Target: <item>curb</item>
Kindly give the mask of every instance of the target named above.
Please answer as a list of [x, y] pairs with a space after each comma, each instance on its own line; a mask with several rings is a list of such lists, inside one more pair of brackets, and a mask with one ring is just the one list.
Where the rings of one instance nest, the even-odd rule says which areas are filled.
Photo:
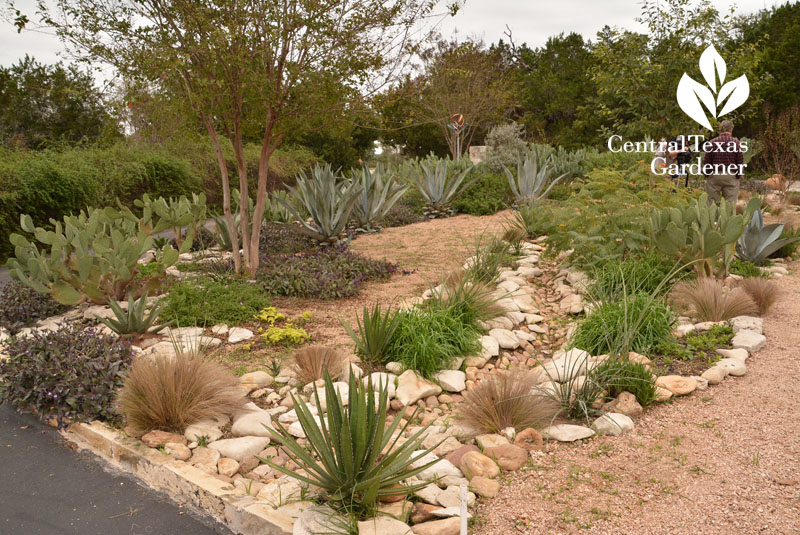
[[236, 533], [243, 535], [281, 535], [292, 533], [293, 519], [276, 511], [266, 503], [260, 502], [254, 497], [237, 493], [231, 484], [221, 481], [183, 461], [179, 461], [146, 446], [138, 440], [128, 437], [99, 421], [88, 423], [73, 424], [66, 430], [59, 431], [62, 436], [80, 448], [89, 450], [153, 488], [170, 496], [173, 501], [189, 503], [195, 506]]

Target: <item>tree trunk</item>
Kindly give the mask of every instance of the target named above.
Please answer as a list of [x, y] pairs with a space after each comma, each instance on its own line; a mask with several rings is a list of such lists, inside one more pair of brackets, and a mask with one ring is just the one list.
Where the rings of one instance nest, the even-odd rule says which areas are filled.
[[275, 115], [271, 109], [267, 116], [267, 123], [263, 140], [259, 159], [258, 176], [258, 184], [257, 197], [254, 209], [253, 224], [250, 240], [250, 249], [256, 252], [252, 264], [254, 274], [259, 265], [258, 250], [261, 228], [261, 224], [265, 210], [267, 195], [267, 190], [270, 158], [283, 138], [283, 133], [273, 138], [272, 134], [275, 122]]
[[223, 212], [230, 234], [232, 245], [232, 251], [235, 270], [238, 274], [241, 270], [241, 257], [239, 251], [239, 246], [238, 233], [235, 226], [235, 221], [231, 209], [230, 186], [227, 166], [218, 136], [210, 120], [206, 115], [201, 113], [202, 120], [210, 136], [214, 150], [220, 169], [223, 193]]
[[[243, 141], [241, 131], [241, 125], [239, 120], [234, 120], [234, 128], [233, 145], [239, 179], [240, 189], [240, 203], [239, 207], [241, 222], [242, 244], [244, 259], [243, 271], [250, 275], [255, 275], [255, 269], [253, 265], [254, 260], [252, 252], [252, 248], [248, 247], [250, 240], [249, 224], [250, 223], [248, 181], [246, 163], [244, 156]], [[255, 260], [257, 265], [257, 246], [256, 248]]]

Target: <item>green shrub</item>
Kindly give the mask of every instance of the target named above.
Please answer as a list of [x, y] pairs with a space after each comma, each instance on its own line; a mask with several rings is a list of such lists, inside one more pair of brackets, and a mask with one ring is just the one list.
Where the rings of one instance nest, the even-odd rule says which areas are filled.
[[579, 322], [571, 343], [572, 347], [583, 349], [593, 355], [610, 354], [627, 354], [628, 350], [646, 354], [657, 345], [672, 338], [672, 328], [675, 322], [674, 315], [664, 302], [650, 295], [638, 293], [618, 301], [599, 304], [590, 314]]
[[59, 314], [68, 308], [57, 302], [48, 294], [39, 293], [17, 281], [12, 280], [5, 283], [0, 283], [0, 326], [13, 333], [22, 328], [30, 325], [39, 319]]
[[358, 294], [364, 282], [371, 280], [387, 280], [396, 269], [396, 265], [380, 260], [373, 260], [342, 248], [337, 247], [296, 255], [275, 255], [262, 257], [257, 278], [267, 292], [272, 295], [328, 299], [354, 296]]
[[730, 326], [716, 325], [704, 332], [694, 331], [686, 334], [685, 338], [688, 349], [694, 352], [707, 352], [716, 350], [718, 348], [723, 347], [729, 344], [734, 334], [733, 330]]
[[477, 216], [493, 214], [507, 207], [513, 198], [507, 180], [503, 175], [479, 168], [474, 170], [470, 173], [469, 178], [479, 177], [477, 181], [466, 189], [452, 204], [456, 212]]
[[675, 274], [675, 266], [653, 251], [647, 251], [640, 254], [632, 255], [623, 260], [613, 259], [599, 267], [594, 269], [591, 275], [592, 282], [589, 287], [589, 293], [596, 300], [605, 302], [619, 300], [625, 295], [641, 292], [641, 293], [662, 295], [669, 292], [675, 279], [680, 278], [681, 274]]
[[315, 240], [301, 231], [298, 225], [287, 223], [268, 222], [270, 223], [265, 223], [261, 231], [259, 242], [259, 251], [260, 255], [264, 256], [280, 254], [292, 254], [310, 251], [315, 248], [316, 244]]
[[656, 387], [652, 373], [647, 365], [629, 360], [624, 358], [609, 358], [589, 372], [592, 378], [605, 388], [610, 399], [616, 398], [621, 392], [626, 391], [632, 393], [643, 407], [652, 404], [656, 398]]
[[758, 266], [750, 262], [743, 261], [735, 258], [731, 263], [730, 268], [730, 273], [742, 276], [748, 278], [754, 277], [769, 278], [770, 274], [762, 269]]
[[480, 350], [479, 336], [481, 331], [469, 323], [465, 314], [456, 307], [441, 308], [433, 307], [417, 308], [399, 312], [400, 322], [386, 352], [388, 360], [399, 362], [407, 369], [413, 370], [425, 377], [431, 377], [441, 370], [448, 368], [456, 357], [471, 354]]
[[180, 326], [210, 326], [223, 323], [233, 325], [252, 320], [259, 311], [269, 306], [270, 302], [260, 286], [240, 279], [233, 279], [226, 282], [200, 278], [177, 283], [168, 288], [168, 293], [161, 299], [166, 303], [160, 313], [160, 317], [163, 322], [171, 321]]
[[396, 203], [378, 222], [379, 225], [386, 228], [403, 226], [428, 220], [421, 213], [421, 208], [422, 204], [417, 208], [408, 203], [406, 197], [412, 193], [410, 189], [406, 194], [406, 196]]
[[23, 338], [10, 338], [0, 345], [8, 358], [0, 360], [0, 403], [8, 403], [17, 410], [25, 411], [35, 409], [39, 417], [44, 420], [55, 417], [60, 428], [74, 421], [90, 421], [94, 419], [115, 420], [117, 416], [114, 407], [117, 391], [122, 386], [123, 376], [131, 362], [132, 352], [128, 344], [107, 336], [99, 335], [92, 329], [85, 330], [73, 324], [61, 328], [55, 331], [37, 332]]
[[[307, 445], [300, 445], [279, 422], [274, 423], [278, 432], [269, 430], [272, 439], [281, 445], [283, 450], [294, 463], [304, 469], [304, 473], [279, 465], [268, 459], [259, 459], [275, 470], [319, 489], [333, 506], [361, 518], [374, 516], [379, 498], [405, 496], [425, 486], [426, 482], [398, 487], [398, 483], [414, 476], [437, 462], [424, 463], [420, 460], [432, 450], [421, 446], [427, 427], [423, 427], [400, 444], [395, 437], [406, 433], [409, 422], [396, 417], [390, 425], [386, 424], [389, 403], [388, 390], [385, 385], [376, 391], [371, 380], [365, 384], [350, 373], [348, 400], [343, 400], [326, 370], [324, 379], [327, 417], [323, 425], [303, 400], [292, 395], [300, 424], [307, 437]], [[318, 414], [323, 413], [319, 392], [315, 390], [314, 399]]]

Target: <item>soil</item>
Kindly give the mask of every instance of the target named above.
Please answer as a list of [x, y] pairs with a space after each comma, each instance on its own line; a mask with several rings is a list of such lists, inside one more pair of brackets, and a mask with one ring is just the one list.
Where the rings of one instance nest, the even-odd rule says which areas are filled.
[[784, 293], [765, 317], [766, 348], [747, 359], [748, 372], [744, 377], [726, 379], [723, 384], [650, 409], [637, 423], [636, 428], [624, 437], [600, 437], [572, 445], [547, 444], [546, 451], [532, 455], [532, 465], [509, 476], [497, 497], [478, 505], [471, 532], [483, 535], [596, 533], [601, 534], [800, 534], [800, 439], [796, 400], [800, 398], [800, 361], [797, 349], [800, 345], [800, 261], [788, 265], [794, 274], [778, 279]]

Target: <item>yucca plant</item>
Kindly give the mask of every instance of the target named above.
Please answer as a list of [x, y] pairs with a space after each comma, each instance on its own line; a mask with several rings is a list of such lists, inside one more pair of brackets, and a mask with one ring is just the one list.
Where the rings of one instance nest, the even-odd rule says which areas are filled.
[[515, 198], [518, 203], [526, 203], [546, 198], [553, 187], [568, 175], [565, 173], [552, 180], [552, 169], [548, 167], [549, 159], [543, 161], [538, 158], [536, 151], [529, 151], [525, 158], [518, 161], [516, 178], [507, 167], [502, 166], [507, 176], [510, 187]]
[[[278, 421], [274, 423], [278, 431], [269, 430], [272, 439], [280, 444], [290, 460], [303, 469], [305, 473], [288, 469], [267, 459], [259, 459], [279, 472], [320, 489], [332, 503], [349, 512], [362, 517], [374, 512], [379, 498], [407, 495], [425, 486], [427, 482], [402, 486], [402, 482], [433, 466], [439, 459], [412, 467], [432, 450], [420, 447], [428, 427], [421, 428], [404, 442], [399, 441], [409, 427], [410, 417], [400, 429], [402, 418], [395, 418], [388, 427], [386, 422], [389, 399], [386, 385], [373, 386], [372, 381], [360, 382], [351, 371], [346, 405], [326, 370], [324, 378], [327, 417], [317, 417], [303, 400], [292, 395], [299, 422], [307, 438], [308, 446], [301, 446]], [[314, 390], [314, 399], [319, 416], [323, 414], [318, 390]]]
[[161, 308], [164, 305], [160, 302], [153, 305], [148, 314], [146, 313], [148, 294], [146, 293], [136, 301], [129, 295], [127, 311], [122, 308], [115, 300], [109, 299], [108, 304], [112, 310], [116, 318], [97, 318], [100, 322], [109, 327], [112, 331], [121, 336], [135, 334], [156, 334], [169, 325], [171, 322], [160, 325], [154, 327], [153, 325], [157, 319]]
[[361, 318], [356, 314], [357, 334], [348, 323], [343, 321], [342, 325], [353, 340], [356, 346], [356, 352], [360, 357], [368, 362], [377, 363], [385, 363], [392, 338], [400, 323], [401, 317], [398, 313], [390, 308], [382, 311], [380, 303], [376, 303], [372, 310], [365, 306]]
[[736, 244], [736, 254], [741, 259], [756, 264], [761, 264], [768, 257], [786, 245], [800, 241], [800, 237], [796, 238], [780, 238], [786, 223], [780, 223], [764, 225], [762, 210], [758, 209], [753, 212], [750, 223]]
[[415, 176], [417, 187], [427, 203], [423, 211], [428, 218], [445, 217], [451, 214], [450, 206], [464, 191], [478, 180], [479, 176], [465, 182], [467, 176], [471, 170], [470, 168], [450, 173], [447, 160], [442, 159], [436, 162], [432, 160], [422, 161], [416, 168]]
[[373, 172], [365, 163], [360, 172], [354, 172], [353, 181], [360, 183], [360, 193], [353, 212], [354, 218], [360, 229], [366, 232], [373, 232], [379, 229], [373, 227], [374, 222], [382, 219], [407, 190], [409, 186], [404, 186], [398, 183], [393, 175], [389, 174], [383, 166], [379, 164]]
[[[279, 197], [273, 198], [301, 223], [301, 230], [322, 244], [336, 244], [342, 240], [349, 219], [359, 196], [361, 186], [359, 182], [343, 183], [329, 165], [313, 167], [310, 179], [304, 172], [298, 175], [296, 187], [287, 186], [291, 197], [286, 199]], [[301, 208], [308, 212], [309, 216], [308, 220], [303, 217], [299, 208], [293, 204], [293, 200], [298, 202]]]

